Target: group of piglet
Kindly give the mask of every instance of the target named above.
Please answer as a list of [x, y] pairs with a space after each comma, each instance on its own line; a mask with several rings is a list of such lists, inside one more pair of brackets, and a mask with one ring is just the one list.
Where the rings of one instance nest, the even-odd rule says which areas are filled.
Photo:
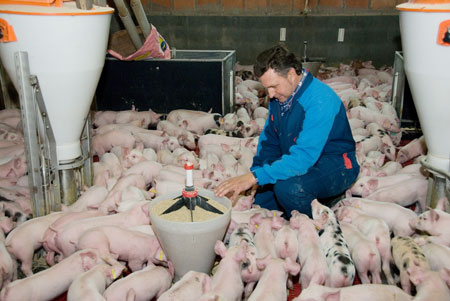
[[[302, 291], [297, 300], [450, 300], [450, 269], [450, 215], [444, 211], [446, 200], [442, 198], [437, 208], [425, 211], [426, 177], [417, 163], [402, 167], [404, 163], [427, 153], [423, 137], [400, 147], [399, 121], [394, 110], [388, 102], [392, 80], [392, 70], [386, 68], [378, 70], [368, 62], [322, 69], [318, 77], [338, 93], [347, 109], [350, 123], [357, 145], [358, 160], [361, 165], [361, 174], [342, 200], [330, 209], [316, 200], [312, 201], [313, 219], [294, 210], [289, 221], [284, 219], [281, 212], [269, 210], [253, 205], [255, 190], [240, 196], [232, 209], [232, 219], [224, 240], [216, 242], [214, 250], [221, 258], [211, 275], [191, 271], [173, 284], [173, 267], [166, 257], [150, 225], [149, 206], [153, 197], [180, 190], [184, 187], [185, 173], [183, 167], [186, 162], [194, 163], [194, 183], [198, 188], [213, 189], [225, 179], [248, 172], [268, 113], [264, 88], [255, 80], [236, 77], [236, 112], [222, 116], [215, 113], [184, 110], [173, 110], [164, 119], [152, 110], [100, 111], [95, 113], [92, 143], [92, 150], [98, 161], [94, 163], [94, 185], [83, 192], [76, 202], [60, 211], [28, 220], [17, 218], [26, 209], [5, 212], [0, 225], [7, 237], [0, 247], [2, 289], [0, 300], [51, 300], [67, 291], [67, 300], [176, 300], [287, 300], [287, 289], [293, 287], [294, 281], [300, 281]], [[26, 164], [23, 149], [23, 135], [17, 125], [0, 132], [2, 140], [22, 146], [22, 152], [9, 156], [0, 167], [3, 189], [26, 195]], [[33, 274], [33, 259], [43, 248], [49, 268]], [[8, 195], [2, 203], [25, 206]], [[17, 264], [25, 277], [17, 277]], [[353, 285], [356, 275], [362, 284]], [[2, 227], [3, 221], [9, 222], [10, 227]], [[405, 207], [415, 205], [415, 211]]]

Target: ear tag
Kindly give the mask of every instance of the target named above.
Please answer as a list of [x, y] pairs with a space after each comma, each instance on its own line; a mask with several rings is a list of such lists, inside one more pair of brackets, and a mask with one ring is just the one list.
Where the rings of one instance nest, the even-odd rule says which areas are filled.
[[117, 277], [116, 276], [115, 270], [113, 269], [111, 271], [112, 273], [113, 279], [114, 281]]
[[163, 252], [161, 249], [160, 254], [160, 261], [164, 260], [163, 259]]

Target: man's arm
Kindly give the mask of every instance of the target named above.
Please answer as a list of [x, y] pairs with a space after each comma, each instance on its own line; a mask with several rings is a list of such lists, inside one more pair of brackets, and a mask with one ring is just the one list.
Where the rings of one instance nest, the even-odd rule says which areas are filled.
[[256, 154], [253, 159], [253, 163], [250, 169], [251, 171], [257, 167], [261, 167], [265, 164], [273, 162], [281, 157], [281, 151], [280, 146], [279, 139], [277, 135], [273, 129], [273, 122], [270, 117], [271, 113], [270, 111], [263, 130], [260, 135]]

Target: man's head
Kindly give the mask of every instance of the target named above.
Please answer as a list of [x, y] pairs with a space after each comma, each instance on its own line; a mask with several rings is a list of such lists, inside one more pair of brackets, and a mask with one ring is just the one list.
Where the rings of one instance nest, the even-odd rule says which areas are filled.
[[254, 67], [254, 73], [259, 79], [259, 80], [267, 90], [270, 98], [276, 98], [283, 102], [293, 93], [301, 77], [301, 62], [295, 55], [286, 48], [280, 45], [277, 45], [264, 51], [258, 55]]

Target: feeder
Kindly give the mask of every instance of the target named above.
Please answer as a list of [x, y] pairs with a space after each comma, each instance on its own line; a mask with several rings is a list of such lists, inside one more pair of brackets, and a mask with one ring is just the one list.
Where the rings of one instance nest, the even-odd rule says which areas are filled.
[[77, 199], [80, 187], [92, 185], [92, 160], [90, 154], [90, 125], [88, 115], [104, 63], [111, 19], [114, 9], [95, 5], [81, 8], [87, 1], [80, 1], [80, 8], [75, 1], [64, 2], [60, 0], [0, 0], [0, 58], [6, 71], [19, 94], [25, 140], [29, 183], [35, 216], [41, 216], [53, 211], [61, 210], [61, 202], [69, 205]]
[[[192, 270], [209, 274], [213, 266], [216, 255], [214, 251], [214, 246], [217, 240], [222, 240], [224, 236], [231, 218], [231, 210], [232, 204], [230, 200], [225, 198], [216, 197], [213, 192], [205, 190], [198, 190], [193, 186], [192, 171], [193, 165], [188, 163], [185, 166], [187, 176], [186, 179], [186, 186], [183, 190], [181, 196], [179, 192], [174, 192], [166, 195], [160, 196], [153, 200], [150, 209], [150, 216], [153, 230], [157, 236], [168, 259], [173, 263], [175, 272], [174, 280], [177, 281], [186, 273]], [[170, 221], [164, 218], [164, 214], [179, 210], [185, 206], [191, 213], [191, 221], [185, 222]], [[192, 221], [193, 217], [192, 211], [198, 206], [208, 211], [220, 214], [217, 217], [203, 221]], [[154, 213], [153, 209], [159, 202], [171, 199], [178, 200], [160, 215]], [[208, 199], [214, 200], [227, 208], [224, 213], [209, 203]]]
[[420, 162], [433, 174], [434, 184], [428, 192], [427, 203], [433, 207], [437, 199], [445, 195], [445, 187], [450, 175], [450, 118], [448, 117], [450, 109], [450, 4], [447, 0], [413, 0], [397, 6], [400, 17], [400, 28], [405, 72], [410, 86], [411, 92], [428, 150], [427, 157]]

